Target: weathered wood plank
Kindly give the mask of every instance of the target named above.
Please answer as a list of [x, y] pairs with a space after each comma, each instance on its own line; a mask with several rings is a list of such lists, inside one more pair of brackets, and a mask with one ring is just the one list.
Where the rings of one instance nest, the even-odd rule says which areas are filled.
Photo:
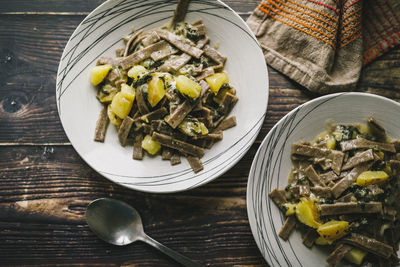
[[[68, 198], [73, 198], [78, 196], [82, 199], [90, 199], [96, 196], [108, 193], [130, 196], [132, 191], [112, 183], [93, 170], [82, 160], [71, 146], [18, 146], [16, 147], [0, 147], [0, 193], [2, 202], [14, 202], [22, 200], [34, 200], [38, 198], [43, 198], [54, 199], [61, 196]], [[210, 183], [197, 189], [179, 193], [179, 197], [192, 196], [196, 198], [204, 196], [227, 197], [243, 197], [244, 191], [247, 181], [247, 175], [258, 146], [254, 144], [241, 161], [241, 164], [238, 164], [221, 177]], [[153, 196], [162, 200], [169, 197], [171, 195], [161, 195], [153, 194]], [[141, 198], [147, 194], [135, 192]], [[55, 201], [53, 205], [59, 205]]]
[[[64, 47], [70, 35], [83, 17], [79, 16], [9, 16], [1, 15], [0, 24], [9, 26], [0, 28], [0, 59], [5, 59], [0, 61], [0, 121], [2, 125], [7, 125], [7, 127], [0, 127], [0, 143], [21, 143], [68, 142], [58, 118], [55, 101], [55, 79], [58, 62]], [[399, 81], [400, 73], [400, 63], [397, 59], [400, 54], [400, 47], [368, 66], [361, 82], [362, 89], [381, 94], [396, 99], [400, 99], [400, 85]], [[272, 120], [268, 119], [262, 132], [266, 133], [268, 129], [290, 110], [317, 95], [310, 93], [274, 70], [270, 68], [269, 73], [271, 89], [270, 94], [270, 104], [269, 108], [274, 115], [280, 114]], [[386, 77], [385, 81], [373, 79], [377, 76], [382, 76]], [[286, 103], [284, 98], [293, 99], [291, 103]], [[55, 22], [50, 24], [49, 20]], [[297, 98], [300, 93], [301, 98]]]
[[[12, 1], [7, 1], [10, 3], [0, 6], [0, 13], [19, 12], [90, 12], [106, 0], [89, 0], [85, 1], [77, 0], [64, 1], [48, 0], [37, 0], [33, 1], [25, 0], [16, 0]], [[224, 0], [223, 2], [225, 3], [237, 12], [248, 12], [253, 10], [259, 2], [259, 0]]]
[[242, 161], [227, 173], [213, 182], [196, 189], [176, 194], [149, 194], [133, 191], [114, 184], [102, 177], [87, 166], [70, 146], [49, 147], [34, 146], [0, 147], [0, 229], [0, 256], [3, 265], [7, 264], [28, 262], [32, 264], [46, 264], [59, 262], [88, 264], [99, 262], [119, 264], [136, 264], [140, 266], [153, 266], [157, 264], [174, 265], [149, 247], [135, 244], [133, 249], [114, 247], [103, 243], [91, 233], [84, 220], [84, 211], [87, 204], [92, 200], [99, 197], [112, 197], [126, 201], [135, 206], [142, 215], [145, 228], [149, 235], [192, 258], [213, 266], [231, 266], [235, 264], [251, 264], [262, 265], [263, 261], [253, 240], [247, 220], [246, 203], [246, 193], [247, 173], [257, 148], [254, 144]]
[[[81, 16], [63, 17], [39, 16], [0, 16], [0, 24], [7, 23], [8, 27], [0, 27], [0, 59], [7, 59], [0, 62], [0, 123], [8, 127], [0, 127], [0, 143], [47, 143], [68, 142], [58, 117], [55, 99], [55, 78], [59, 59], [70, 34], [81, 20]], [[290, 98], [295, 101], [286, 107], [280, 106], [280, 110], [288, 111], [295, 106], [305, 101], [305, 98], [299, 100], [296, 96], [292, 98], [290, 94], [298, 90], [284, 91], [286, 96], [282, 95], [279, 90], [271, 91], [270, 103], [274, 105], [284, 105], [283, 98]], [[270, 69], [271, 88], [295, 88], [295, 85], [274, 70]], [[49, 25], [49, 20], [55, 21]], [[272, 126], [269, 120], [268, 128]], [[274, 93], [279, 94], [274, 98]]]

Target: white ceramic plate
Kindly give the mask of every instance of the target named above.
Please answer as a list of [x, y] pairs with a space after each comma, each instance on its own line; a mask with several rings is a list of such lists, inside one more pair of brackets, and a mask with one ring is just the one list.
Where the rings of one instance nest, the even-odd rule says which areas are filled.
[[381, 123], [389, 136], [396, 139], [400, 138], [400, 104], [396, 102], [383, 97], [364, 93], [340, 93], [321, 97], [306, 103], [293, 110], [279, 121], [270, 131], [260, 146], [252, 164], [249, 176], [247, 191], [247, 206], [249, 221], [253, 235], [258, 246], [266, 261], [272, 266], [303, 266], [308, 267], [319, 266], [328, 266], [326, 259], [330, 252], [314, 245], [311, 251], [302, 244], [300, 233], [296, 231], [292, 233], [288, 241], [284, 241], [277, 236], [284, 222], [284, 216], [267, 195], [274, 188], [283, 189], [286, 185], [292, 164], [290, 158], [291, 144], [304, 140], [309, 141], [313, 140], [317, 134], [325, 130], [325, 123], [328, 118], [339, 123], [366, 123], [366, 119], [371, 115]]
[[109, 0], [92, 12], [78, 27], [72, 35], [65, 49], [58, 69], [56, 95], [59, 115], [66, 134], [79, 155], [94, 169], [107, 178], [126, 187], [147, 192], [176, 192], [196, 187], [211, 181], [225, 172], [241, 159], [255, 139], [263, 122], [268, 101], [268, 78], [266, 64], [258, 42], [245, 23], [236, 13], [221, 2], [210, 0], [191, 1], [185, 21], [192, 22], [201, 18], [206, 25], [211, 44], [220, 43], [219, 51], [228, 57], [225, 69], [229, 75], [231, 84], [236, 88], [239, 101], [232, 112], [237, 118], [238, 125], [224, 132], [224, 139], [216, 144], [211, 150], [207, 150], [203, 158], [204, 170], [195, 175], [186, 160], [182, 159], [182, 164], [171, 167], [169, 161], [162, 161], [160, 157], [152, 158], [146, 157], [141, 161], [132, 160], [132, 147], [120, 147], [115, 127], [109, 125], [105, 143], [98, 143], [93, 141], [95, 125], [102, 105], [95, 98], [96, 90], [89, 83], [89, 69], [93, 67], [100, 56], [115, 56], [115, 50], [123, 46], [122, 37], [130, 33], [133, 26], [137, 30], [158, 27], [170, 22], [177, 1], [157, 0], [146, 1], [136, 0]]

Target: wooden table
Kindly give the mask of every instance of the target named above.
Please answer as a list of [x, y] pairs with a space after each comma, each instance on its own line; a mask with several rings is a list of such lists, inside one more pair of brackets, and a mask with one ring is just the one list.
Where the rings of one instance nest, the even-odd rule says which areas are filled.
[[[151, 194], [132, 191], [112, 183], [91, 169], [78, 155], [69, 142], [60, 123], [55, 102], [56, 73], [60, 57], [70, 35], [87, 14], [104, 1], [102, 0], [2, 0], [0, 8], [0, 265], [73, 266], [77, 265], [144, 266], [176, 266], [174, 262], [147, 245], [139, 243], [124, 247], [111, 246], [98, 239], [90, 230], [84, 221], [84, 210], [90, 201], [100, 197], [111, 197], [123, 200], [135, 206], [142, 215], [146, 232], [155, 239], [197, 261], [210, 266], [262, 266], [266, 265], [253, 239], [248, 222], [246, 207], [246, 194], [247, 178], [252, 160], [261, 141], [276, 122], [292, 109], [316, 96], [307, 91], [270, 68], [270, 95], [267, 116], [257, 140], [241, 161], [223, 176], [204, 186], [190, 191], [174, 194]], [[368, 66], [360, 84], [361, 90], [379, 93], [400, 101], [400, 49], [396, 49]], [[229, 0], [225, 2], [246, 19], [257, 4], [258, 0]]]

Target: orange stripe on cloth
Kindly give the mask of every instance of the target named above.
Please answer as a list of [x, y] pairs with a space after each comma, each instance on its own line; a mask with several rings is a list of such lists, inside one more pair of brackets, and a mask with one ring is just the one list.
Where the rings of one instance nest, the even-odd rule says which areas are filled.
[[349, 8], [361, 0], [356, 0], [350, 4], [345, 8], [344, 8], [343, 12], [344, 12]]
[[356, 13], [357, 13], [362, 10], [362, 7], [358, 8], [357, 10], [355, 10], [349, 14], [347, 14], [347, 15], [343, 17], [342, 21], [344, 21]]
[[362, 35], [362, 32], [361, 32], [353, 38], [347, 42], [341, 45], [340, 48], [342, 48], [348, 45], [357, 39]]
[[[295, 22], [301, 25], [302, 26], [307, 28], [315, 32], [320, 34], [333, 41], [334, 35], [333, 37], [322, 31], [314, 27], [302, 22], [283, 13], [276, 10], [270, 6], [266, 5], [263, 5], [271, 11], [278, 15], [287, 19]], [[333, 43], [332, 44], [333, 46]]]
[[343, 35], [347, 32], [353, 29], [359, 25], [361, 24], [361, 20], [359, 21], [352, 26], [341, 32], [341, 35]]
[[[324, 26], [322, 27], [325, 29], [329, 31], [330, 32], [335, 34], [335, 33], [337, 30], [338, 26], [333, 24], [326, 20], [312, 14], [304, 11], [298, 8], [294, 7], [291, 6], [280, 0], [275, 0], [275, 1], [288, 8], [299, 12], [305, 15], [313, 18], [317, 20], [319, 20], [331, 26], [335, 31], [330, 30]], [[265, 3], [259, 3], [263, 5]], [[321, 26], [323, 25], [319, 24], [317, 25], [321, 25]], [[268, 2], [270, 1], [268, 0], [267, 0]], [[289, 12], [288, 10], [287, 12]]]
[[355, 31], [350, 33], [342, 38], [341, 38], [340, 42], [342, 42], [343, 44], [344, 40], [345, 40], [352, 36], [360, 31], [361, 31], [361, 27], [360, 27]]
[[307, 1], [323, 6], [332, 10], [337, 14], [339, 14], [339, 10], [338, 10], [332, 6], [318, 1], [311, 0], [307, 0]]
[[330, 19], [336, 23], [339, 21], [335, 18], [316, 9], [311, 8], [304, 5], [298, 3], [292, 0], [289, 0], [287, 1], [295, 5], [305, 9], [308, 10], [312, 11], [326, 17]]
[[372, 45], [364, 33], [363, 38], [363, 39], [367, 44], [367, 51], [373, 60], [374, 57], [375, 59], [375, 55], [373, 53], [370, 49], [372, 49], [375, 53], [377, 56], [379, 53], [379, 51]]
[[[336, 32], [330, 29], [319, 23], [306, 18], [298, 15], [293, 12], [292, 12], [281, 7], [275, 3], [274, 4], [273, 0], [265, 0], [267, 1], [272, 5], [278, 9], [281, 10], [286, 13], [294, 16], [300, 19], [301, 20], [311, 23], [311, 25], [317, 25], [331, 33], [332, 33], [333, 36], [331, 37], [327, 37], [330, 38], [332, 40], [334, 40], [336, 33]], [[266, 7], [268, 7], [267, 4], [263, 3], [260, 4]], [[282, 3], [278, 0], [274, 0], [274, 1]]]
[[371, 59], [369, 59], [367, 51], [366, 50], [363, 54], [363, 58], [362, 62], [364, 66], [366, 63], [365, 61], [367, 61], [369, 64], [370, 60]]
[[[372, 61], [376, 56], [379, 52], [371, 43], [368, 39], [364, 33], [363, 37], [363, 41], [367, 44], [366, 49], [366, 50], [363, 54], [364, 58], [366, 59], [368, 63]], [[373, 52], [370, 50], [371, 48], [373, 51]]]
[[340, 29], [342, 29], [349, 24], [355, 20], [361, 17], [362, 14], [361, 13], [359, 14], [351, 19], [351, 20], [348, 21], [341, 26]]
[[314, 34], [311, 32], [305, 30], [295, 25], [289, 23], [272, 15], [269, 11], [260, 6], [257, 7], [257, 8], [267, 14], [272, 18], [291, 27], [303, 32], [312, 36], [328, 44], [333, 48], [335, 49], [335, 47], [332, 42], [329, 41], [319, 36]]

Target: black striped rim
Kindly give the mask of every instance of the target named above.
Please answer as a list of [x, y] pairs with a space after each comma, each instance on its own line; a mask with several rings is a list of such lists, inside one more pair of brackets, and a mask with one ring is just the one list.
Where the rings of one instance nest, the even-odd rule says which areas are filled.
[[[58, 110], [61, 118], [61, 100], [63, 95], [78, 76], [82, 74], [95, 60], [120, 41], [119, 40], [106, 47], [80, 70], [79, 74], [75, 77], [64, 87], [64, 81], [71, 71], [87, 54], [92, 49], [113, 32], [119, 28], [138, 19], [153, 15], [160, 15], [159, 19], [143, 26], [145, 28], [164, 20], [169, 20], [175, 8], [177, 1], [166, 0], [154, 1], [149, 3], [138, 0], [124, 0], [120, 1], [115, 1], [116, 4], [95, 14], [90, 14], [78, 27], [71, 37], [69, 42], [73, 41], [77, 42], [68, 51], [64, 51], [58, 72], [57, 93]], [[109, 176], [125, 178], [143, 178], [143, 181], [135, 183], [125, 182], [118, 181], [118, 183], [131, 187], [164, 186], [183, 182], [204, 176], [204, 179], [190, 186], [190, 189], [202, 184], [223, 173], [239, 160], [247, 151], [255, 139], [260, 129], [265, 117], [265, 112], [254, 124], [250, 129], [233, 144], [224, 151], [204, 162], [205, 167], [210, 164], [231, 150], [235, 149], [235, 155], [222, 164], [201, 172], [188, 178], [177, 180], [173, 180], [193, 172], [190, 168], [177, 172], [156, 176], [145, 176], [141, 177], [133, 176], [126, 176], [100, 171], [104, 176]], [[217, 1], [197, 0], [196, 4], [203, 4], [203, 8], [187, 11], [190, 13], [200, 13], [209, 15], [221, 20], [225, 20], [241, 30], [259, 46], [258, 42], [254, 36], [246, 26], [240, 25], [234, 21], [215, 13], [209, 12], [217, 10], [228, 10], [236, 14], [223, 3]], [[76, 55], [76, 51], [81, 47], [84, 40], [91, 37], [98, 26], [107, 23], [117, 18], [126, 12], [130, 12], [136, 14], [128, 19], [122, 19], [114, 24], [98, 38]], [[161, 178], [147, 182], [145, 178]], [[60, 67], [65, 60], [67, 62], [63, 68]], [[108, 4], [111, 0], [104, 4]]]
[[[255, 225], [250, 224], [253, 231], [253, 234], [258, 246], [266, 261], [273, 266], [281, 266], [284, 264], [277, 259], [283, 257], [285, 266], [303, 266], [300, 260], [294, 251], [291, 241], [285, 241], [291, 249], [292, 254], [296, 260], [295, 262], [290, 262], [287, 252], [283, 248], [281, 240], [277, 234], [280, 229], [276, 229], [273, 220], [272, 209], [277, 209], [268, 196], [272, 188], [277, 188], [278, 184], [281, 179], [287, 180], [287, 177], [280, 177], [282, 160], [284, 148], [287, 146], [287, 141], [294, 131], [298, 130], [298, 126], [309, 116], [327, 102], [349, 93], [338, 93], [308, 102], [296, 108], [280, 120], [267, 135], [258, 150], [253, 162], [249, 175], [247, 196], [248, 205], [254, 214], [254, 217], [249, 215], [250, 222], [252, 219]], [[304, 107], [316, 102], [319, 102], [299, 119], [298, 114]], [[283, 214], [279, 213], [282, 225], [284, 221]], [[263, 209], [267, 209], [267, 214], [263, 214]], [[272, 184], [275, 178], [276, 184]], [[282, 142], [279, 147], [278, 142]], [[274, 246], [275, 242], [278, 246]]]

